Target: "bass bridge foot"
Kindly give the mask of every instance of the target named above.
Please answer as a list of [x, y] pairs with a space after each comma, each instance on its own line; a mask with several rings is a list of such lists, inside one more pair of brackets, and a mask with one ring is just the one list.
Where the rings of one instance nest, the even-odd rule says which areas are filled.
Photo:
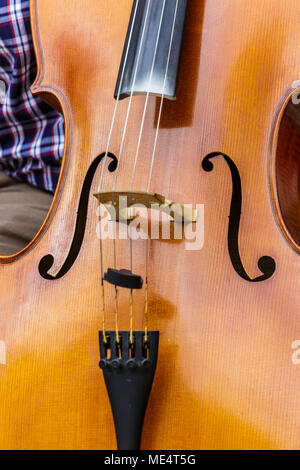
[[154, 377], [156, 367], [158, 351], [159, 335], [159, 331], [152, 331], [148, 332], [147, 343], [145, 343], [145, 331], [135, 331], [133, 334], [133, 343], [130, 342], [130, 331], [125, 331], [119, 332], [119, 343], [117, 343], [116, 336], [116, 332], [106, 332], [106, 343], [104, 340], [103, 331], [99, 332], [100, 356], [100, 367], [103, 371], [106, 386], [112, 409], [117, 440], [118, 450], [139, 450], [144, 419], [146, 409]]

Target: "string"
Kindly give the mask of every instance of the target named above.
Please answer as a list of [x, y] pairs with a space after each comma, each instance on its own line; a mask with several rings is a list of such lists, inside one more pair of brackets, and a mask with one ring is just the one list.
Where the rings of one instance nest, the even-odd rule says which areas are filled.
[[[102, 167], [100, 179], [97, 192], [100, 193], [102, 187], [104, 175], [105, 167], [106, 167], [109, 150], [112, 134], [115, 123], [116, 116], [120, 99], [121, 90], [123, 84], [125, 71], [127, 63], [129, 51], [131, 43], [134, 26], [136, 18], [137, 10], [140, 0], [137, 0], [135, 8], [134, 13], [132, 24], [130, 31], [127, 47], [125, 55], [123, 67], [121, 75], [120, 80], [115, 106], [112, 120], [109, 134], [106, 149], [104, 160]], [[152, 0], [147, 0], [150, 1]]]
[[149, 11], [151, 0], [148, 0], [148, 3], [144, 23], [143, 28], [140, 45], [138, 53], [137, 60], [130, 96], [126, 117], [122, 135], [121, 144], [118, 156], [118, 166], [114, 176], [113, 187], [113, 192], [115, 192], [117, 179], [119, 174], [120, 162], [123, 155], [124, 144], [127, 131], [130, 113], [132, 105], [134, 90], [135, 85], [137, 76], [138, 68], [141, 56], [142, 49], [146, 27]]
[[[132, 38], [132, 35], [136, 19], [137, 10], [140, 0], [137, 0], [133, 16], [132, 24], [128, 40], [128, 43], [124, 59], [123, 67], [120, 79], [119, 87], [110, 129], [107, 143], [106, 148], [104, 160], [103, 164], [99, 183], [97, 191], [99, 195], [102, 188], [104, 173], [106, 167], [112, 134], [114, 128], [120, 97], [121, 90], [124, 78], [125, 70], [127, 62], [129, 50]], [[102, 306], [102, 322], [103, 338], [105, 343], [107, 343], [105, 321], [105, 304], [104, 281], [103, 252], [102, 240], [101, 217], [101, 213], [99, 219], [100, 243], [100, 255], [101, 277]]]
[[[118, 159], [118, 165], [115, 173], [113, 185], [113, 193], [115, 192], [120, 166], [128, 124], [131, 108], [138, 68], [140, 60], [143, 42], [151, 0], [148, 0], [147, 10], [145, 16], [140, 46], [138, 54], [136, 67], [131, 90], [129, 103], [126, 116]], [[139, 155], [147, 108], [149, 99], [152, 79], [161, 29], [166, 0], [164, 1], [156, 43], [152, 67], [150, 75], [148, 88], [140, 130], [139, 138], [135, 158], [130, 187], [131, 192]], [[124, 61], [117, 98], [106, 150], [105, 157], [98, 189], [99, 194], [101, 191], [105, 168], [107, 160], [111, 138], [120, 97], [120, 93], [123, 82], [129, 49], [139, 0], [137, 0], [136, 6]], [[170, 58], [173, 41], [175, 25], [179, 0], [176, 0], [176, 5], [173, 23], [169, 50], [163, 88], [163, 93], [161, 97], [161, 102], [152, 156], [148, 184], [148, 188], [147, 192], [149, 192], [157, 146], [159, 128], [161, 117]], [[147, 237], [146, 258], [146, 282], [145, 305], [145, 340], [147, 343], [148, 325], [148, 269], [149, 247], [149, 241]], [[104, 339], [106, 343], [105, 326], [105, 308], [103, 278], [103, 261], [102, 240], [100, 236], [101, 270], [103, 301], [103, 329]], [[117, 344], [119, 343], [118, 322], [118, 292], [116, 287], [115, 294], [115, 311], [116, 333]], [[133, 341], [133, 299], [131, 290], [130, 305], [130, 334], [131, 344]], [[115, 236], [114, 239], [114, 261], [116, 267], [116, 255]], [[130, 263], [132, 271], [132, 245], [131, 248], [131, 261]], [[131, 245], [132, 240], [130, 236]]]
[[132, 190], [134, 178], [135, 176], [137, 164], [138, 159], [140, 150], [142, 136], [144, 128], [145, 121], [146, 115], [149, 99], [154, 68], [157, 55], [158, 46], [161, 32], [161, 28], [166, 4], [166, 0], [164, 0], [163, 5], [156, 41], [154, 53], [151, 70], [148, 83], [147, 92], [142, 119], [136, 153], [135, 156], [134, 165], [131, 180], [130, 186], [130, 190]]
[[155, 159], [158, 140], [158, 136], [159, 132], [161, 119], [162, 115], [163, 104], [165, 96], [165, 91], [168, 73], [169, 68], [170, 60], [173, 44], [175, 27], [177, 16], [179, 0], [176, 0], [176, 5], [175, 9], [173, 22], [171, 34], [171, 38], [169, 48], [167, 60], [166, 71], [164, 79], [163, 88], [163, 94], [162, 92], [158, 118], [156, 131], [154, 144], [152, 156], [150, 169], [148, 182], [147, 191], [148, 192], [150, 191], [150, 187]]
[[[133, 78], [130, 96], [125, 122], [122, 135], [121, 143], [118, 156], [118, 166], [116, 170], [113, 182], [113, 186], [112, 190], [113, 194], [113, 208], [115, 203], [114, 194], [116, 189], [116, 185], [120, 167], [121, 159], [122, 159], [125, 140], [128, 126], [129, 118], [131, 110], [135, 84], [137, 76], [138, 68], [140, 61], [146, 28], [149, 13], [151, 2], [151, 0], [148, 0], [147, 8], [144, 21], [140, 45], [137, 58], [137, 61]], [[116, 339], [119, 345], [118, 330], [118, 289], [115, 285], [115, 317]], [[116, 224], [114, 223], [113, 242], [114, 260], [114, 264], [115, 270], [117, 265], [116, 244]], [[130, 301], [130, 323], [133, 324], [133, 296], [131, 290]], [[133, 332], [131, 327], [130, 332], [130, 337], [131, 345], [133, 342]]]
[[[168, 73], [170, 61], [171, 53], [173, 45], [175, 27], [177, 16], [179, 0], [176, 0], [176, 4], [173, 21], [169, 48], [167, 60], [166, 69], [163, 86], [163, 92], [161, 96], [160, 106], [155, 137], [154, 144], [151, 161], [148, 183], [147, 188], [147, 193], [149, 193], [152, 178], [153, 170], [156, 154], [158, 140], [158, 136], [159, 132], [163, 106], [165, 95], [165, 91]], [[145, 344], [147, 344], [148, 336], [148, 300], [149, 278], [149, 233], [146, 239], [146, 265], [145, 288], [145, 302], [144, 311], [145, 333]]]
[[[160, 39], [162, 23], [164, 15], [166, 3], [166, 0], [163, 0], [163, 4], [160, 19], [156, 41], [154, 51], [151, 69], [148, 82], [147, 91], [139, 134], [137, 147], [134, 162], [130, 185], [130, 194], [133, 188], [133, 184], [137, 166], [140, 150], [145, 121], [148, 105], [153, 75], [155, 63], [157, 55], [159, 40]], [[130, 293], [130, 339], [131, 345], [133, 342], [133, 291], [131, 288]], [[130, 233], [130, 267], [131, 273], [133, 270], [133, 248], [132, 237]]]

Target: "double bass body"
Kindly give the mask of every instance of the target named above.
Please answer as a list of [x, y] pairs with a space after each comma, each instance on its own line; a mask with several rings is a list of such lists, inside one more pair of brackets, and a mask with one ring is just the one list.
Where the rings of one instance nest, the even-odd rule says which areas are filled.
[[[292, 343], [300, 339], [299, 315], [300, 247], [284, 238], [275, 214], [274, 192], [270, 191], [270, 142], [278, 103], [300, 74], [300, 36], [300, 6], [298, 0], [273, 0], [269, 2], [258, 0], [189, 0], [176, 101], [165, 101], [151, 186], [152, 191], [184, 204], [205, 204], [205, 244], [201, 250], [186, 250], [184, 240], [151, 240], [149, 268], [149, 326], [161, 332], [157, 369], [145, 419], [142, 443], [142, 449], [293, 449], [299, 446], [300, 420], [300, 369], [292, 361]], [[0, 338], [6, 346], [6, 365], [0, 365], [0, 448], [8, 449], [114, 449], [116, 445], [113, 421], [104, 381], [99, 370], [98, 332], [101, 327], [101, 280], [97, 226], [97, 200], [90, 196], [83, 243], [72, 266], [64, 275], [56, 277], [70, 252], [84, 179], [94, 159], [105, 150], [115, 103], [113, 97], [132, 1], [32, 0], [32, 26], [38, 64], [38, 76], [31, 90], [62, 110], [65, 119], [66, 143], [60, 180], [49, 215], [32, 243], [18, 254], [0, 258]], [[237, 182], [223, 156], [212, 159], [213, 171], [208, 172], [201, 166], [204, 156], [220, 151], [232, 161], [240, 176], [242, 213], [238, 233], [238, 255], [249, 280], [244, 278], [228, 252], [228, 217], [231, 213], [233, 188]], [[135, 96], [133, 102], [118, 180], [118, 189], [129, 188], [145, 96]], [[160, 99], [150, 96], [139, 160], [134, 181], [134, 190], [146, 189]], [[109, 151], [118, 155], [128, 104], [126, 99], [120, 102]], [[119, 301], [119, 324], [121, 331], [129, 328], [129, 293], [121, 291]], [[274, 272], [260, 282], [251, 282], [262, 274], [257, 263], [262, 256], [275, 260]], [[144, 240], [134, 243], [133, 263], [136, 272], [144, 273]], [[134, 328], [143, 330], [143, 297], [141, 292], [135, 295]], [[114, 295], [110, 291], [106, 299], [107, 329], [114, 329]], [[40, 274], [39, 263], [48, 253], [54, 257], [49, 270], [54, 279], [46, 279]], [[128, 266], [128, 240], [117, 244], [118, 265]], [[112, 243], [108, 242], [103, 252], [106, 267], [113, 257]], [[101, 170], [101, 162], [93, 180], [91, 192], [96, 192]], [[106, 169], [103, 190], [111, 190], [111, 176]]]

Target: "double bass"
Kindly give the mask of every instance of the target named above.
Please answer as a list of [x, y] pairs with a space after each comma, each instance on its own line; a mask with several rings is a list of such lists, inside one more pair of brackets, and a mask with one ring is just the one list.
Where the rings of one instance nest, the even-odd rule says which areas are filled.
[[[300, 71], [300, 5], [298, 0], [124, 0], [120, 1], [96, 0], [31, 0], [32, 30], [39, 73], [31, 90], [64, 114], [66, 142], [60, 177], [50, 211], [35, 238], [20, 252], [0, 258], [0, 330], [1, 350], [0, 379], [0, 447], [4, 449], [242, 449], [298, 449], [300, 436], [300, 320], [299, 316], [300, 260], [300, 163], [297, 141], [297, 105]], [[150, 212], [159, 216], [158, 235], [151, 238], [152, 218], [145, 221]], [[141, 217], [137, 211], [141, 205], [146, 209]]]

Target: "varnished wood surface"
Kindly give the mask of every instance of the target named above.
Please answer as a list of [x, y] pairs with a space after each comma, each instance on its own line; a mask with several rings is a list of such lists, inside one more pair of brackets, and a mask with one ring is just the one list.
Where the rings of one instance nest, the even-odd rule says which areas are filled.
[[[142, 449], [298, 449], [300, 441], [300, 368], [292, 363], [292, 342], [300, 338], [299, 306], [300, 256], [282, 235], [273, 210], [269, 163], [270, 137], [278, 104], [300, 72], [300, 5], [298, 0], [190, 0], [177, 103], [166, 103], [151, 190], [181, 203], [205, 203], [205, 247], [199, 251], [185, 251], [183, 241], [152, 241], [150, 260], [150, 327], [161, 331], [158, 367], [146, 417]], [[113, 93], [132, 2], [128, 0], [89, 0], [88, 4], [82, 0], [32, 0], [33, 30], [39, 69], [33, 92], [56, 96], [64, 113], [66, 128], [66, 146], [60, 182], [48, 219], [32, 244], [17, 255], [1, 259], [0, 307], [0, 339], [6, 342], [7, 364], [0, 367], [0, 447], [7, 449], [112, 449], [116, 446], [110, 408], [98, 362], [97, 332], [101, 325], [99, 242], [96, 237], [96, 200], [91, 196], [85, 240], [76, 263], [66, 276], [53, 282], [41, 279], [37, 264], [46, 253], [55, 255], [54, 273], [59, 270], [70, 247], [83, 178], [92, 160], [105, 148], [114, 106]], [[240, 233], [241, 256], [251, 278], [259, 275], [257, 260], [264, 255], [272, 256], [277, 262], [277, 270], [273, 278], [263, 283], [248, 283], [238, 276], [231, 265], [227, 249], [227, 229], [232, 187], [229, 170], [221, 158], [215, 162], [215, 172], [205, 173], [201, 166], [202, 157], [213, 151], [222, 151], [233, 158], [241, 174], [243, 193], [243, 210]], [[134, 101], [118, 183], [118, 190], [127, 188], [131, 174], [144, 98], [138, 96]], [[154, 97], [150, 102], [134, 190], [145, 190], [155, 132], [158, 104]], [[117, 154], [128, 103], [125, 99], [120, 106], [110, 150]], [[144, 241], [134, 244], [134, 268], [139, 274], [144, 270]], [[129, 329], [128, 294], [120, 296], [120, 327]], [[129, 242], [123, 242], [118, 245], [118, 262], [121, 267], [128, 267]], [[142, 293], [135, 297], [135, 329], [142, 328]], [[105, 242], [105, 264], [112, 264], [112, 245]], [[113, 295], [108, 291], [107, 306], [111, 316], [107, 326], [112, 328]], [[104, 189], [110, 190], [111, 176], [105, 179]], [[92, 190], [97, 190], [98, 171]]]

